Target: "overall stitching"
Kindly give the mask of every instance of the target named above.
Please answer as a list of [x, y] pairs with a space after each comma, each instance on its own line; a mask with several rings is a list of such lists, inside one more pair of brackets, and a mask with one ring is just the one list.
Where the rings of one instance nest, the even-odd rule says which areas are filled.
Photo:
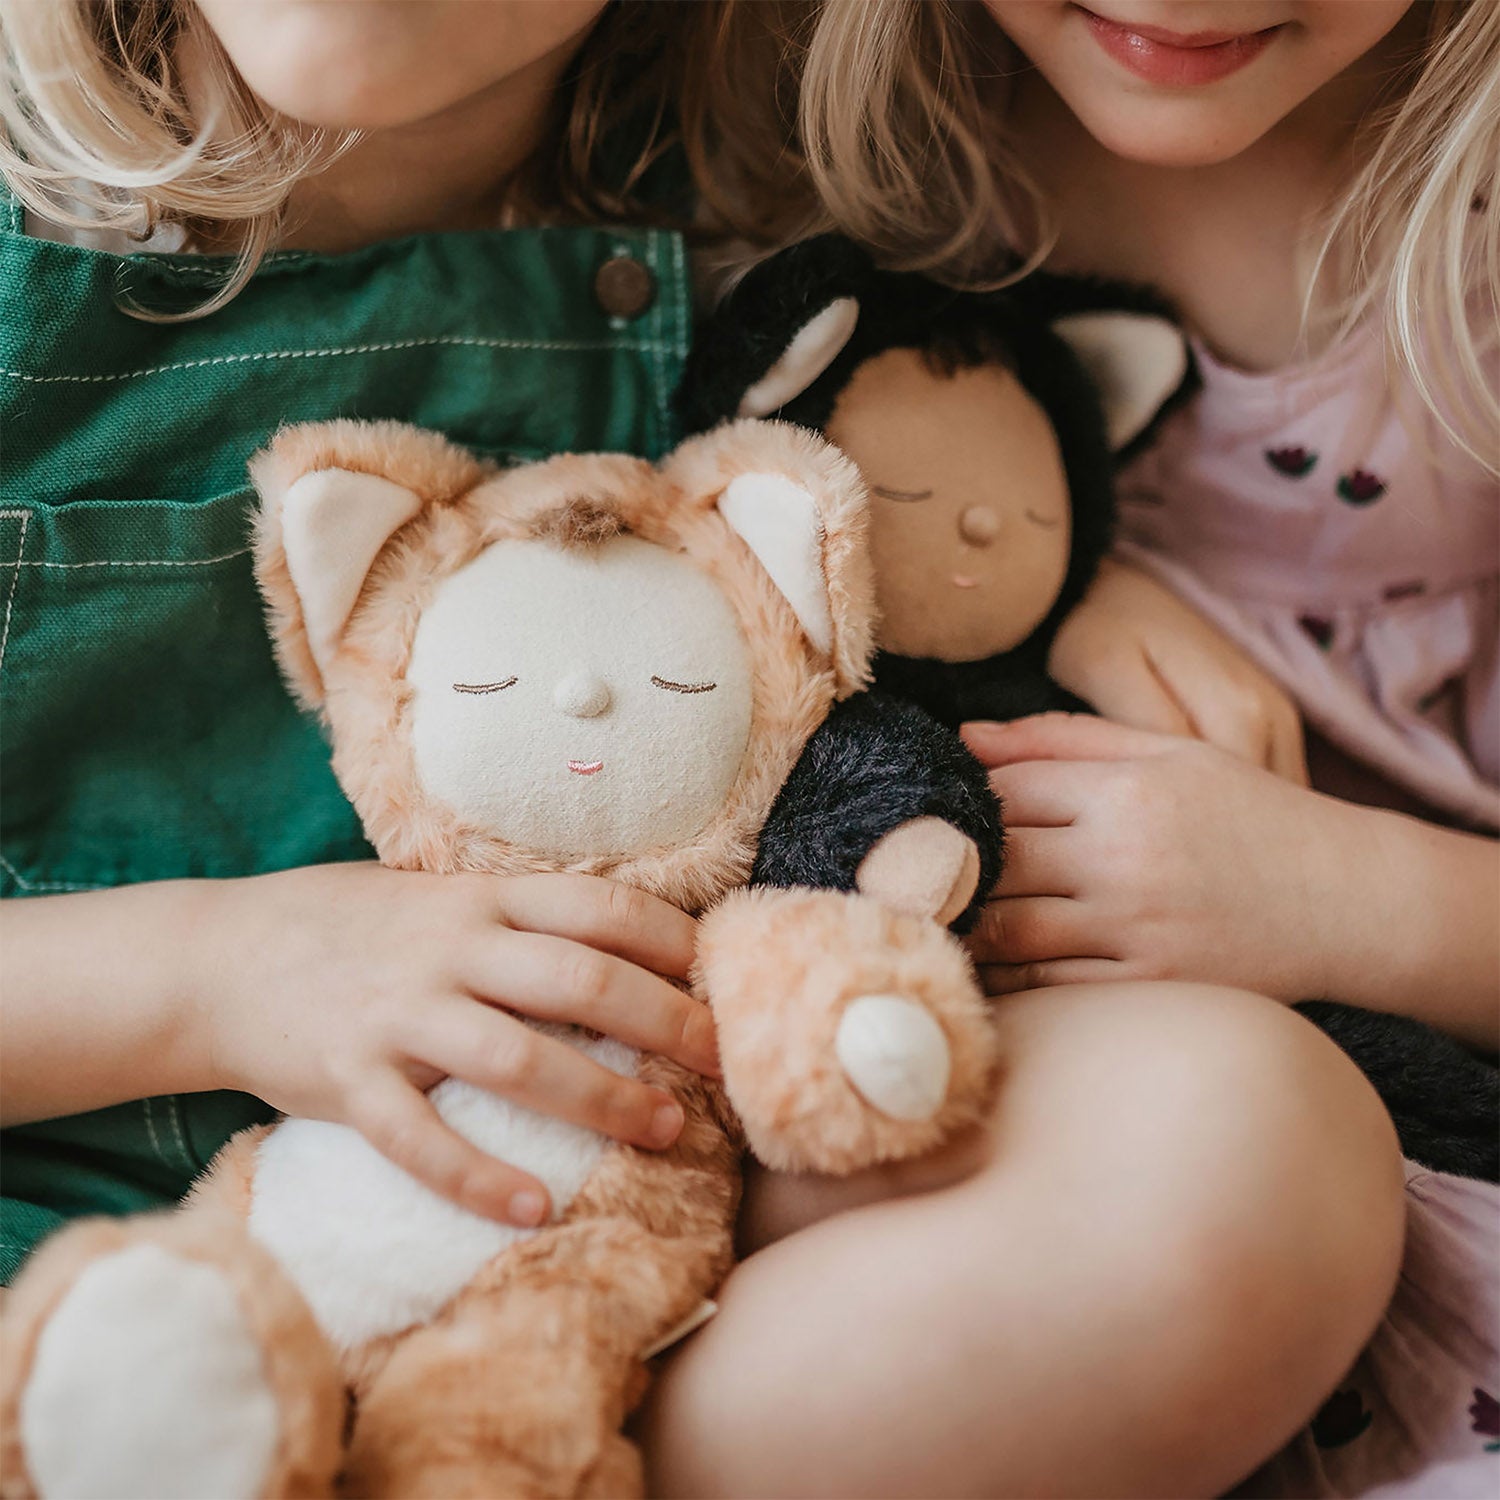
[[16, 557], [11, 566], [11, 580], [6, 595], [3, 625], [0, 629], [0, 672], [2, 674], [11, 621], [14, 595], [18, 580], [31, 512], [24, 509], [0, 510], [0, 519], [20, 519], [20, 526]]
[[88, 568], [201, 567], [227, 562], [248, 555], [253, 549], [246, 547], [234, 551], [202, 559], [189, 559], [93, 560], [65, 563], [36, 560], [19, 562], [14, 566], [62, 570], [72, 570]]
[[181, 1099], [179, 1095], [166, 1095], [163, 1101], [172, 1130], [181, 1165], [194, 1175], [199, 1172], [204, 1164], [199, 1163], [190, 1151], [183, 1131], [181, 1113]]
[[82, 892], [108, 888], [98, 883], [46, 882], [32, 881], [23, 876], [4, 855], [0, 852], [0, 865], [11, 877], [22, 891], [31, 893], [46, 892]]
[[147, 1097], [139, 1101], [152, 1150], [160, 1160], [166, 1163], [167, 1158], [161, 1147], [160, 1141], [156, 1131], [152, 1106], [153, 1102], [151, 1098]]
[[465, 347], [525, 351], [580, 352], [631, 352], [645, 347], [644, 342], [627, 340], [567, 341], [497, 339], [455, 336], [434, 336], [375, 344], [316, 349], [259, 351], [182, 361], [113, 374], [77, 375], [36, 375], [9, 369], [0, 369], [0, 376], [32, 384], [91, 384], [127, 381], [147, 376], [222, 365], [239, 364], [267, 360], [336, 357], [399, 351], [425, 347]]

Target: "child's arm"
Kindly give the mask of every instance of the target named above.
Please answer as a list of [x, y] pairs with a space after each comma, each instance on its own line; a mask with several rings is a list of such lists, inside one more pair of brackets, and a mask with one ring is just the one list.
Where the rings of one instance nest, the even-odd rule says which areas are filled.
[[1007, 813], [1007, 869], [971, 943], [993, 992], [1080, 980], [1154, 978], [1191, 979], [1237, 985], [1288, 1001], [1329, 998], [1413, 1017], [1492, 1052], [1500, 1038], [1500, 851], [1493, 840], [1444, 830], [1406, 816], [1344, 803], [1289, 784], [1212, 747], [1082, 717], [1050, 716], [1010, 724], [967, 726], [969, 746], [988, 764]]
[[441, 1122], [421, 1092], [449, 1074], [486, 1087], [526, 1105], [644, 1147], [667, 1147], [682, 1127], [682, 1111], [669, 1095], [613, 1073], [507, 1012], [592, 1027], [705, 1072], [718, 1068], [712, 1026], [707, 1010], [659, 975], [686, 976], [696, 937], [691, 918], [645, 893], [582, 875], [439, 876], [338, 864], [240, 880], [171, 882], [4, 903], [5, 1011], [0, 1087], [6, 1124], [67, 1114], [158, 1093], [230, 1088], [249, 1092], [290, 1113], [348, 1123], [433, 1189], [486, 1216], [535, 1223], [546, 1211], [545, 1189], [536, 1180], [478, 1151]]
[[1065, 619], [1053, 642], [1047, 667], [1053, 678], [1105, 717], [1133, 727], [1201, 739], [1305, 786], [1308, 776], [1299, 713], [1287, 693], [1226, 636], [1149, 575], [1125, 563], [1106, 558], [1086, 596]]

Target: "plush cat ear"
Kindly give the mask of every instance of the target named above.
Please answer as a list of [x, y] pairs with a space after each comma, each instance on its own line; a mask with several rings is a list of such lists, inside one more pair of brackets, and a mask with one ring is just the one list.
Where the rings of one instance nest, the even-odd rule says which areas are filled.
[[746, 390], [739, 403], [737, 415], [741, 417], [763, 417], [778, 410], [811, 386], [833, 362], [852, 336], [859, 316], [859, 302], [852, 295], [835, 299], [810, 318], [793, 336], [780, 356], [767, 372]]
[[700, 433], [734, 417], [764, 417], [777, 412], [807, 391], [830, 367], [849, 343], [866, 302], [875, 268], [867, 252], [841, 235], [827, 234], [794, 244], [750, 267], [698, 327], [674, 403], [683, 432]]
[[786, 424], [744, 420], [683, 444], [664, 466], [669, 478], [703, 505], [716, 508], [739, 547], [744, 548], [789, 607], [805, 643], [833, 669], [839, 696], [852, 692], [867, 680], [874, 633], [874, 586], [866, 540], [866, 495], [858, 470], [836, 448], [808, 430]]
[[1180, 328], [1170, 320], [1147, 313], [1110, 310], [1071, 313], [1054, 319], [1052, 329], [1069, 344], [1098, 390], [1105, 415], [1110, 449], [1117, 454], [1128, 447], [1152, 422], [1189, 377], [1190, 361], [1186, 340]]
[[257, 580], [269, 606], [273, 639], [282, 668], [297, 695], [312, 707], [322, 703], [326, 679], [371, 568], [393, 536], [431, 502], [450, 499], [472, 487], [485, 473], [480, 463], [436, 434], [394, 423], [333, 422], [288, 428], [250, 462], [251, 478], [261, 498], [255, 553]]

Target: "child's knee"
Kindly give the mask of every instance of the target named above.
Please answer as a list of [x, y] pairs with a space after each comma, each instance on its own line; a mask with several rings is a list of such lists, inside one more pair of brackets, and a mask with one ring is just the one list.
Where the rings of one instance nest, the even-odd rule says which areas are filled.
[[[1402, 1173], [1394, 1132], [1374, 1092], [1343, 1055], [1294, 1013], [1257, 997], [1196, 985], [1121, 985], [1024, 997], [1034, 1014], [1016, 1016], [1018, 1054], [1009, 1097], [1003, 1094], [991, 1174], [1002, 1182], [1011, 1154], [1033, 1144], [1046, 1155], [1047, 1113], [1060, 1140], [1045, 1168], [1056, 1194], [1073, 1195], [1074, 1204], [1060, 1211], [1033, 1195], [1075, 1245], [1092, 1240], [1103, 1308], [1123, 1301], [1147, 1345], [1121, 1362], [1138, 1373], [1142, 1415], [1165, 1444], [1203, 1442], [1204, 1451], [1239, 1456], [1247, 1469], [1291, 1434], [1339, 1379], [1375, 1326], [1395, 1284], [1403, 1231]], [[1007, 1105], [1033, 1116], [1007, 1130]], [[1047, 1044], [1040, 1047], [1032, 1025], [1057, 1034]]]

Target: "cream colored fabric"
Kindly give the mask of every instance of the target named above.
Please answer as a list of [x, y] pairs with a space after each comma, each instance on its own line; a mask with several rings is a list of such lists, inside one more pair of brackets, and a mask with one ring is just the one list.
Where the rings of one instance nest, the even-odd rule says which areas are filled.
[[1181, 330], [1164, 319], [1143, 313], [1115, 311], [1066, 315], [1054, 321], [1053, 329], [1071, 346], [1098, 389], [1105, 413], [1111, 449], [1119, 451], [1143, 430], [1167, 400], [1182, 384], [1188, 369], [1188, 348]]
[[301, 601], [309, 647], [320, 670], [326, 671], [375, 556], [394, 532], [417, 513], [421, 501], [413, 492], [376, 475], [332, 469], [308, 473], [291, 486], [283, 499], [281, 513], [284, 549], [291, 578]]
[[749, 655], [727, 600], [706, 574], [668, 550], [626, 535], [591, 548], [567, 548], [534, 539], [496, 542], [440, 586], [418, 626], [407, 677], [415, 692], [412, 733], [418, 773], [426, 790], [460, 814], [515, 844], [558, 858], [631, 853], [686, 842], [707, 823], [727, 798], [746, 750], [752, 713]]
[[822, 526], [815, 501], [807, 491], [779, 474], [746, 474], [733, 479], [719, 500], [719, 512], [758, 557], [768, 576], [791, 605], [813, 648], [826, 655], [831, 652], [833, 632], [822, 559]]
[[766, 374], [746, 391], [739, 404], [737, 415], [741, 417], [764, 417], [777, 410], [803, 392], [827, 369], [851, 337], [859, 316], [859, 304], [852, 296], [837, 299], [824, 308], [796, 333], [781, 356]]

